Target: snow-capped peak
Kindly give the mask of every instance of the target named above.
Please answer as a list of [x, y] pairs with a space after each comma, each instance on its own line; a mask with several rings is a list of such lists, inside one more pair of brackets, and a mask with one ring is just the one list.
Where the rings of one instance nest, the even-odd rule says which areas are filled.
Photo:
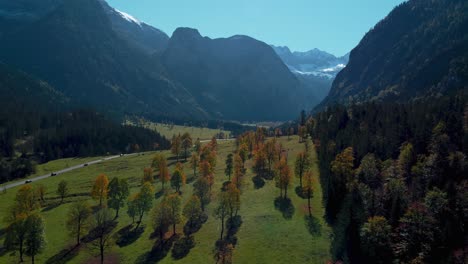
[[323, 72], [338, 72], [347, 66], [344, 64], [339, 64], [333, 67], [327, 68], [320, 70]]
[[128, 21], [136, 24], [140, 26], [141, 26], [142, 22], [137, 19], [129, 14], [126, 13], [116, 9], [114, 9], [121, 17]]

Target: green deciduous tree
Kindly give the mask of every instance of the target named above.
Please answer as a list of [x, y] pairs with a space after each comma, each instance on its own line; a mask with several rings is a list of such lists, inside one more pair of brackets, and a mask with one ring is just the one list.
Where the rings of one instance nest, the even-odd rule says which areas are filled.
[[240, 209], [241, 202], [240, 199], [240, 191], [234, 183], [229, 183], [226, 187], [226, 193], [227, 197], [226, 197], [229, 209], [229, 217], [232, 218], [236, 216], [237, 216], [238, 212]]
[[87, 202], [83, 201], [78, 201], [80, 202], [73, 203], [70, 208], [68, 212], [66, 225], [71, 236], [76, 239], [76, 244], [79, 245], [80, 243], [81, 237], [86, 231], [88, 227], [89, 223], [89, 219], [92, 213], [91, 209]]
[[194, 195], [187, 201], [183, 209], [183, 215], [187, 220], [190, 227], [192, 227], [194, 222], [200, 221], [199, 220], [203, 213], [202, 211], [200, 198], [198, 196]]
[[116, 177], [114, 177], [110, 182], [108, 187], [109, 191], [108, 198], [108, 207], [115, 210], [116, 212], [115, 218], [119, 217], [119, 212], [120, 208], [124, 207], [125, 203], [125, 201], [128, 197], [130, 192], [128, 183], [126, 179], [120, 179]]
[[310, 171], [305, 172], [303, 178], [304, 176], [303, 182], [304, 180], [304, 183], [302, 187], [302, 190], [303, 196], [304, 194], [308, 201], [308, 208], [309, 216], [313, 215], [312, 214], [311, 207], [311, 199], [313, 196], [313, 180], [313, 172], [309, 170]]
[[361, 229], [360, 235], [361, 241], [362, 246], [361, 247], [365, 253], [366, 257], [366, 262], [371, 263], [391, 263], [392, 258], [391, 243], [391, 227], [385, 218], [381, 216], [375, 216], [368, 219]]
[[169, 224], [172, 225], [173, 229], [173, 235], [177, 234], [176, 233], [176, 225], [180, 223], [181, 219], [181, 200], [180, 196], [176, 193], [177, 194], [171, 194], [166, 196], [164, 199], [163, 203], [165, 203], [169, 209], [168, 216]]
[[431, 249], [432, 244], [434, 241], [434, 220], [425, 206], [419, 203], [413, 203], [408, 209], [404, 216], [400, 220], [400, 224], [397, 230], [398, 237], [395, 246], [395, 252], [402, 261], [411, 261], [418, 258], [424, 261]]
[[91, 236], [96, 239], [92, 243], [93, 247], [98, 249], [100, 253], [100, 263], [103, 264], [104, 260], [105, 250], [111, 246], [110, 240], [111, 240], [112, 231], [115, 225], [113, 222], [113, 218], [111, 212], [106, 208], [102, 208], [93, 215], [91, 229]]
[[146, 182], [141, 188], [140, 192], [139, 192], [132, 196], [132, 197], [129, 202], [129, 208], [131, 207], [132, 209], [130, 213], [131, 218], [132, 217], [137, 216], [140, 218], [137, 222], [137, 227], [135, 228], [138, 228], [141, 223], [143, 217], [145, 213], [149, 212], [151, 210], [153, 201], [153, 188], [150, 183]]
[[176, 157], [177, 161], [179, 161], [179, 159], [182, 147], [182, 142], [181, 137], [179, 134], [178, 136], [174, 135], [173, 136], [171, 143], [171, 151]]
[[180, 163], [179, 162], [175, 169], [171, 178], [171, 186], [177, 191], [175, 192], [180, 192], [180, 188], [186, 183], [186, 176], [184, 171], [183, 170], [183, 165]]
[[295, 174], [300, 180], [300, 185], [299, 185], [302, 189], [302, 179], [305, 172], [309, 169], [311, 164], [309, 155], [305, 152], [301, 152], [296, 155], [295, 169]]
[[230, 182], [231, 179], [231, 177], [233, 170], [233, 154], [231, 153], [229, 154], [228, 155], [226, 161], [225, 175], [228, 176]]
[[169, 218], [170, 210], [169, 206], [166, 203], [162, 202], [153, 208], [152, 215], [152, 224], [154, 231], [158, 233], [159, 235], [160, 241], [163, 241], [164, 235], [169, 227], [171, 223]]
[[8, 226], [7, 226], [4, 244], [7, 250], [17, 250], [19, 254], [20, 262], [24, 261], [23, 257], [25, 249], [25, 245], [26, 235], [28, 231], [27, 220], [28, 215], [24, 212], [20, 212], [20, 208], [14, 205], [10, 209], [10, 211], [5, 220]]
[[202, 210], [204, 211], [207, 204], [210, 202], [211, 198], [210, 189], [210, 185], [208, 181], [205, 177], [201, 177], [193, 184], [194, 190], [194, 194], [199, 197], [201, 204]]
[[63, 180], [59, 182], [56, 193], [58, 194], [61, 199], [60, 203], [63, 203], [64, 198], [68, 195], [69, 191], [68, 184], [65, 180]]
[[26, 219], [26, 223], [28, 231], [27, 231], [25, 239], [25, 253], [30, 256], [33, 264], [35, 263], [35, 256], [41, 252], [42, 252], [46, 244], [44, 228], [44, 221], [42, 217], [37, 213], [31, 215]]
[[196, 178], [197, 176], [197, 169], [199, 165], [200, 161], [200, 158], [198, 152], [193, 152], [191, 156], [190, 163], [193, 170], [194, 177]]
[[188, 151], [192, 146], [193, 145], [192, 138], [188, 132], [187, 132], [183, 134], [181, 138], [181, 143], [182, 147], [184, 150], [184, 155], [185, 161], [187, 160], [188, 156]]
[[214, 212], [214, 216], [221, 221], [221, 227], [220, 238], [222, 241], [224, 235], [225, 223], [226, 219], [229, 215], [230, 210], [228, 194], [225, 192], [221, 192], [219, 195], [218, 202], [219, 202], [217, 207], [216, 207]]

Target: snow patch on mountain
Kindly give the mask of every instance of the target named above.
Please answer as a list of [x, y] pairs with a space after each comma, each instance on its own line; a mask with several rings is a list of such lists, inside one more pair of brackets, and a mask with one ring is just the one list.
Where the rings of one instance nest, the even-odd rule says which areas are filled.
[[344, 64], [339, 64], [335, 66], [330, 68], [323, 69], [320, 71], [325, 72], [338, 72], [342, 70], [342, 69], [346, 67], [346, 65]]
[[123, 18], [128, 21], [136, 24], [140, 26], [141, 28], [142, 22], [137, 19], [129, 14], [126, 13], [114, 8], [115, 11]]

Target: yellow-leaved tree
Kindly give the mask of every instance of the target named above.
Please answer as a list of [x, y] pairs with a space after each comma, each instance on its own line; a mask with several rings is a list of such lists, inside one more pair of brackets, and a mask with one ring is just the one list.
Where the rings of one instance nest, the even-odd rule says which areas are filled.
[[98, 200], [99, 200], [99, 206], [102, 207], [103, 201], [107, 198], [108, 192], [108, 188], [109, 182], [108, 177], [104, 174], [100, 174], [96, 179], [92, 188], [91, 195], [93, 199]]

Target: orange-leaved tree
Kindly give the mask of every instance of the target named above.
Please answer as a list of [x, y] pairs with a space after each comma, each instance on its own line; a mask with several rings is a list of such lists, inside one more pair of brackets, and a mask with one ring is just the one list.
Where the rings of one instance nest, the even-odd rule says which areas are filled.
[[[291, 173], [290, 169], [287, 163], [286, 157], [282, 157], [275, 167], [276, 172], [276, 176], [275, 178], [277, 187], [280, 188], [280, 194], [285, 200], [287, 197], [287, 191], [292, 180]], [[284, 192], [284, 197], [283, 195]]]
[[103, 200], [107, 199], [109, 181], [107, 176], [104, 174], [100, 174], [95, 180], [91, 193], [92, 198], [96, 200], [99, 200], [99, 205], [101, 208], [103, 204]]

